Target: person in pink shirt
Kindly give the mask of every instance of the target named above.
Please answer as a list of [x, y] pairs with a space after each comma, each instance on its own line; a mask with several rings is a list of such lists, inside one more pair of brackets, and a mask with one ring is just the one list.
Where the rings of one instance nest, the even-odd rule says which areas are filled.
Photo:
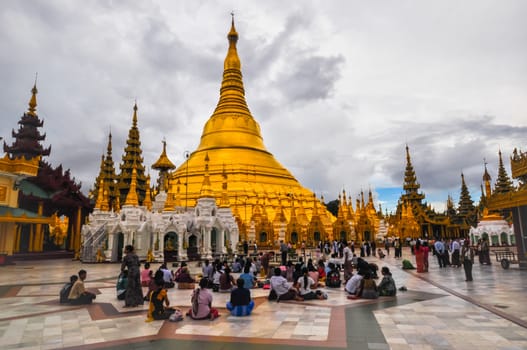
[[150, 268], [150, 264], [151, 263], [147, 262], [144, 264], [144, 268], [141, 272], [141, 285], [144, 287], [148, 287], [153, 277], [153, 273], [151, 269]]
[[196, 320], [208, 319], [213, 320], [219, 316], [218, 310], [211, 307], [213, 298], [212, 294], [207, 288], [207, 279], [203, 278], [199, 282], [199, 287], [195, 289], [193, 293], [191, 298], [192, 304], [192, 308], [188, 311], [187, 315]]

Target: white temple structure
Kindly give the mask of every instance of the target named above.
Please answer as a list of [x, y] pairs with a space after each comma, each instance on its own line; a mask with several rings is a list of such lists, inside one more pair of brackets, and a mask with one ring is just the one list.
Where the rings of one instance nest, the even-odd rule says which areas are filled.
[[[163, 190], [157, 195], [151, 209], [146, 206], [138, 206], [135, 182], [135, 170], [129, 195], [118, 213], [102, 205], [96, 204], [94, 211], [89, 217], [88, 222], [81, 229], [82, 239], [81, 260], [85, 262], [116, 262], [121, 260], [125, 245], [133, 245], [136, 253], [141, 260], [154, 261], [168, 261], [197, 260], [201, 258], [212, 258], [226, 254], [238, 245], [239, 237], [238, 225], [228, 203], [223, 203], [218, 207], [206, 175], [203, 184], [200, 198], [194, 208], [188, 208], [177, 205], [178, 201], [169, 197]], [[105, 191], [100, 191], [100, 198], [96, 203], [104, 203]]]
[[514, 245], [515, 243], [513, 226], [508, 224], [499, 214], [491, 214], [485, 213], [483, 217], [476, 228], [472, 227], [469, 233], [471, 241], [475, 244], [477, 243], [479, 239], [488, 238], [490, 244], [494, 246], [510, 245]]

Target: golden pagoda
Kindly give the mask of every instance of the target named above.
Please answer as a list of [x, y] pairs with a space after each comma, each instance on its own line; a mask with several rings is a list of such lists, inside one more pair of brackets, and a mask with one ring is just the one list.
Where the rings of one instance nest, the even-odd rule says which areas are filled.
[[[171, 174], [170, 183], [180, 182], [186, 187], [183, 199], [188, 207], [194, 207], [199, 196], [204, 176], [205, 160], [207, 156], [209, 178], [213, 195], [219, 202], [222, 197], [224, 177], [228, 177], [228, 195], [231, 208], [245, 228], [240, 227], [241, 235], [240, 240], [256, 239], [257, 243], [275, 242], [279, 239], [300, 240], [305, 237], [307, 228], [303, 227], [304, 232], [274, 232], [273, 237], [269, 237], [270, 232], [254, 232], [255, 237], [248, 237], [255, 208], [259, 208], [256, 218], [261, 218], [261, 214], [264, 210], [269, 221], [281, 216], [282, 209], [289, 223], [296, 208], [297, 214], [306, 215], [303, 221], [310, 220], [313, 214], [313, 201], [303, 201], [304, 198], [313, 198], [313, 193], [302, 186], [288, 170], [281, 165], [265, 147], [258, 122], [253, 118], [246, 102], [241, 70], [241, 63], [237, 51], [238, 34], [233, 21], [228, 36], [229, 47], [224, 63], [224, 69], [219, 101], [213, 113], [205, 125], [198, 148], [190, 154], [189, 158]], [[326, 220], [327, 232], [332, 232], [331, 225], [335, 219], [328, 213], [331, 220]], [[288, 225], [287, 230], [297, 229], [297, 226]], [[174, 191], [173, 185], [168, 192]], [[318, 211], [327, 211], [324, 207]], [[325, 240], [332, 237], [320, 237]]]

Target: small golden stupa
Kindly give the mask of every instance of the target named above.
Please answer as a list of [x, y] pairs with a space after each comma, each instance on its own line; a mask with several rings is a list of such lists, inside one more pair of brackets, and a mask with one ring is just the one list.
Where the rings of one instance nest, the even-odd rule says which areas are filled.
[[[239, 222], [241, 235], [240, 240], [261, 237], [258, 232], [254, 232], [255, 237], [246, 236], [250, 226], [261, 226], [257, 221], [266, 220], [270, 223], [277, 221], [284, 223], [281, 227], [291, 227], [286, 224], [293, 220], [303, 229], [295, 229], [294, 236], [289, 236], [294, 232], [286, 232], [281, 238], [292, 241], [312, 241], [315, 237], [307, 237], [308, 228], [313, 217], [315, 203], [319, 201], [311, 191], [303, 187], [287, 169], [283, 167], [265, 147], [258, 122], [253, 118], [246, 102], [241, 70], [241, 63], [237, 51], [238, 34], [233, 21], [228, 36], [229, 47], [224, 63], [224, 69], [219, 101], [212, 115], [205, 124], [199, 146], [169, 177], [169, 195], [179, 196], [181, 205], [187, 208], [194, 207], [200, 195], [207, 166], [212, 192], [218, 202], [231, 207]], [[315, 216], [320, 216], [324, 224], [316, 238], [332, 239], [332, 223], [335, 219], [324, 207], [317, 203], [318, 209]], [[278, 239], [278, 232], [267, 232], [269, 242]]]

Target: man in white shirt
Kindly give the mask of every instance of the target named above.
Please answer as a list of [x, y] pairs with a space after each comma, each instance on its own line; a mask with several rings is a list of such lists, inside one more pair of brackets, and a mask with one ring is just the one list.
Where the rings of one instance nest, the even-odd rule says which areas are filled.
[[348, 280], [345, 287], [345, 291], [352, 295], [356, 295], [357, 292], [360, 285], [361, 280], [363, 279], [364, 271], [360, 270]]
[[443, 256], [445, 253], [445, 247], [444, 243], [440, 240], [437, 240], [434, 244], [434, 248], [438, 261], [439, 267], [441, 268], [446, 267]]

